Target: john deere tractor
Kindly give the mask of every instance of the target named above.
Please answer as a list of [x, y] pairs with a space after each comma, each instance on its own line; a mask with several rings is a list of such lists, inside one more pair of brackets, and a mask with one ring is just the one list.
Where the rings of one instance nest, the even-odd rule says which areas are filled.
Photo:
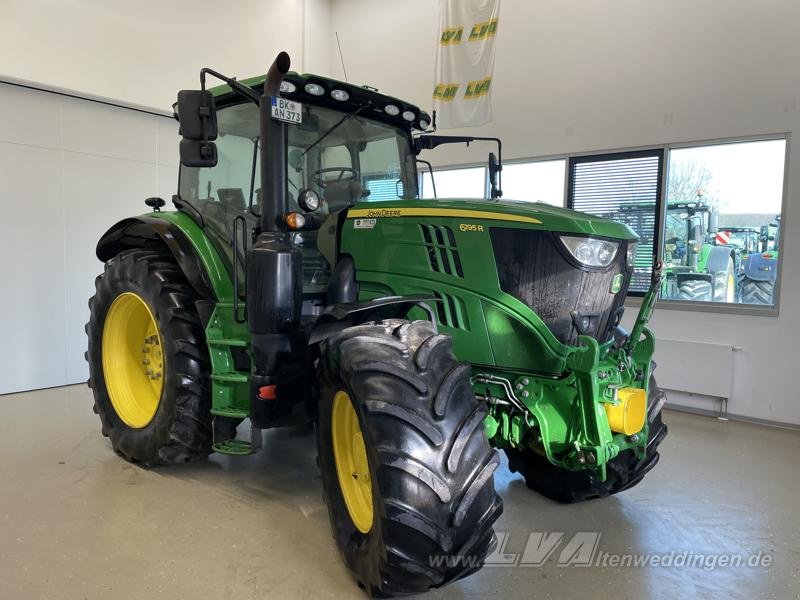
[[719, 215], [699, 196], [697, 201], [683, 202], [670, 202], [667, 208], [665, 228], [664, 253], [666, 275], [662, 291], [662, 297], [684, 300], [724, 302], [735, 302], [737, 298], [736, 248], [711, 243], [713, 237], [719, 230]]
[[[483, 201], [418, 199], [417, 153], [464, 139], [430, 135], [431, 119], [415, 106], [369, 88], [289, 71], [289, 56], [281, 52], [265, 76], [239, 81], [205, 68], [201, 73], [201, 90], [179, 91], [175, 117], [179, 118], [181, 167], [174, 211], [166, 212], [162, 198], [146, 199], [151, 212], [115, 223], [100, 239], [96, 252], [106, 269], [97, 279], [87, 331], [91, 388], [104, 433], [120, 457], [147, 467], [180, 463], [212, 454], [247, 455], [260, 449], [262, 429], [310, 419], [315, 423], [323, 492], [335, 541], [354, 578], [372, 595], [408, 594], [435, 588], [476, 571], [497, 543], [492, 528], [503, 507], [492, 483], [502, 449], [530, 487], [557, 501], [572, 502], [607, 496], [637, 485], [658, 460], [657, 448], [667, 431], [659, 413], [665, 398], [652, 378], [654, 338], [646, 326], [660, 282], [656, 275], [630, 335], [619, 326], [638, 237], [625, 225], [546, 205], [498, 200], [500, 160], [491, 159], [494, 197]], [[206, 90], [210, 75], [227, 84]]]
[[759, 247], [755, 248], [743, 258], [741, 266], [741, 275], [740, 292], [741, 302], [751, 304], [774, 304], [774, 297], [775, 283], [777, 279], [779, 246], [780, 240], [780, 215], [777, 215], [775, 223], [762, 226], [759, 233], [758, 240]]

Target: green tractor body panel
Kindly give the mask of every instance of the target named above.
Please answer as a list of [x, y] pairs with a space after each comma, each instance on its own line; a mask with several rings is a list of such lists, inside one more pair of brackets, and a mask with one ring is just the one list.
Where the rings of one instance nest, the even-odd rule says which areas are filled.
[[163, 219], [179, 229], [191, 243], [202, 263], [210, 280], [214, 292], [218, 302], [233, 302], [233, 287], [230, 274], [222, 259], [219, 252], [203, 229], [188, 215], [179, 211], [169, 212], [159, 211], [147, 214], [148, 217]]
[[[351, 256], [355, 262], [360, 301], [391, 295], [429, 295], [437, 298], [435, 309], [439, 330], [451, 336], [457, 357], [472, 364], [474, 391], [489, 400], [490, 409], [485, 428], [493, 444], [499, 447], [532, 447], [543, 451], [553, 463], [567, 469], [596, 468], [604, 480], [606, 462], [628, 448], [643, 456], [647, 435], [646, 427], [638, 436], [617, 435], [610, 429], [603, 405], [616, 402], [616, 390], [629, 387], [646, 388], [654, 345], [649, 330], [630, 357], [609, 342], [602, 344], [590, 336], [579, 336], [574, 345], [561, 342], [536, 311], [522, 300], [502, 289], [491, 231], [509, 235], [511, 230], [592, 236], [634, 243], [638, 238], [626, 225], [547, 205], [508, 201], [441, 200], [359, 203], [349, 210], [341, 234], [341, 253]], [[514, 402], [524, 405], [533, 419], [503, 409], [502, 403], [511, 393]], [[625, 289], [611, 285], [598, 292], [611, 297], [620, 294], [624, 300]]]

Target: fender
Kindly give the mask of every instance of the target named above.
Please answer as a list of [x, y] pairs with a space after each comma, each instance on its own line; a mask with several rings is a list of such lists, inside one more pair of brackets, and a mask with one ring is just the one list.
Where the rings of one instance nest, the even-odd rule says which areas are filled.
[[729, 258], [733, 258], [733, 255], [729, 248], [725, 246], [713, 246], [707, 259], [706, 268], [707, 272], [712, 273], [724, 272], [727, 271]]
[[328, 306], [316, 321], [308, 339], [308, 345], [312, 346], [319, 343], [346, 328], [374, 320], [397, 318], [402, 318], [413, 308], [418, 307], [425, 311], [432, 323], [436, 323], [435, 315], [429, 303], [442, 301], [438, 298], [433, 296], [421, 295], [417, 296], [390, 296], [361, 302], [343, 303]]
[[[201, 298], [214, 302], [228, 300], [232, 295], [232, 286], [230, 278], [221, 263], [219, 255], [214, 251], [210, 241], [196, 224], [183, 214], [162, 212], [156, 215], [144, 215], [125, 219], [117, 223], [104, 233], [97, 244], [96, 253], [99, 260], [105, 262], [125, 250], [140, 248], [156, 248], [166, 246], [191, 285]], [[205, 251], [197, 246], [200, 240]], [[213, 264], [214, 270], [209, 269], [207, 263]]]
[[777, 259], [773, 257], [766, 258], [760, 253], [754, 253], [749, 255], [743, 269], [745, 277], [755, 281], [764, 281], [774, 283], [777, 277]]

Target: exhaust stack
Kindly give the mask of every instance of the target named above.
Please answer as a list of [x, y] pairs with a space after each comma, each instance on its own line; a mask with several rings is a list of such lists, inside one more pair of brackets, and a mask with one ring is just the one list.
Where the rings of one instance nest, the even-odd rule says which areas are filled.
[[260, 104], [260, 135], [261, 157], [260, 165], [261, 183], [261, 209], [262, 231], [278, 231], [280, 218], [286, 210], [286, 180], [285, 127], [282, 123], [271, 118], [271, 97], [279, 95], [281, 83], [285, 75], [289, 71], [291, 63], [288, 53], [281, 51], [268, 70]]
[[289, 54], [280, 52], [268, 72], [260, 104], [261, 190], [261, 231], [254, 244], [246, 250], [247, 276], [247, 308], [253, 369], [250, 381], [250, 418], [254, 427], [267, 427], [272, 419], [272, 406], [277, 400], [266, 401], [262, 389], [271, 389], [279, 400], [283, 391], [281, 385], [297, 377], [290, 368], [302, 360], [304, 349], [303, 333], [300, 327], [302, 276], [301, 252], [291, 241], [282, 218], [287, 209], [286, 196], [286, 125], [271, 118], [271, 97], [279, 95], [281, 83], [290, 66]]

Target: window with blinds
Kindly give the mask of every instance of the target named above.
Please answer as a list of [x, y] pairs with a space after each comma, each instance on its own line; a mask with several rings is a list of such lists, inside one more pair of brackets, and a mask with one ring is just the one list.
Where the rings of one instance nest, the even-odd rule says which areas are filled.
[[664, 153], [662, 149], [573, 157], [569, 161], [569, 172], [567, 198], [569, 208], [625, 223], [639, 235], [640, 239], [636, 255], [633, 278], [629, 290], [630, 295], [642, 295], [648, 288], [652, 279], [652, 266], [660, 238], [661, 193], [663, 182]]

